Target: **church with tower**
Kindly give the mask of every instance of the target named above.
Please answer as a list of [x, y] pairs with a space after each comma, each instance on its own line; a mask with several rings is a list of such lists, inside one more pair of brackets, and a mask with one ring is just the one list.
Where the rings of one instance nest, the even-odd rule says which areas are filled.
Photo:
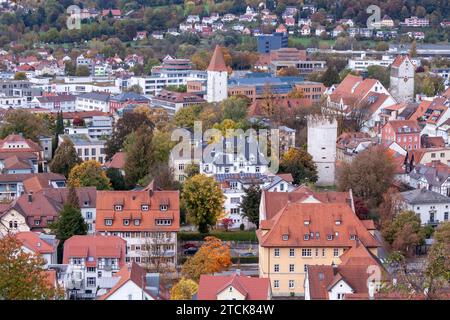
[[396, 101], [400, 103], [405, 102], [410, 102], [414, 100], [414, 81], [415, 67], [408, 55], [398, 55], [395, 59], [391, 65], [390, 78], [390, 92]]
[[209, 65], [207, 69], [207, 102], [211, 103], [216, 102], [220, 102], [228, 98], [228, 72], [223, 55], [221, 48], [217, 45], [215, 49]]

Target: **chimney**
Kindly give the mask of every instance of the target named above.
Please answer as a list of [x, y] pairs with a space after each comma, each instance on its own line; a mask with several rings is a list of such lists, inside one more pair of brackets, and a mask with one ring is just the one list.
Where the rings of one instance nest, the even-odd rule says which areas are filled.
[[33, 201], [32, 192], [29, 192], [28, 195], [28, 202], [31, 203]]

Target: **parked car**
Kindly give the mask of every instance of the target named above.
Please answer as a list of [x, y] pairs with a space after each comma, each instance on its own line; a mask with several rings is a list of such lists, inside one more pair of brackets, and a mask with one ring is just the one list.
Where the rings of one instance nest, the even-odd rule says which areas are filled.
[[240, 256], [243, 257], [253, 257], [256, 255], [252, 252], [243, 252], [245, 253], [241, 253]]
[[195, 244], [191, 243], [187, 243], [183, 245], [183, 249], [196, 248], [197, 246]]
[[184, 250], [184, 255], [194, 255], [198, 250], [198, 248], [196, 247], [191, 247], [189, 248]]

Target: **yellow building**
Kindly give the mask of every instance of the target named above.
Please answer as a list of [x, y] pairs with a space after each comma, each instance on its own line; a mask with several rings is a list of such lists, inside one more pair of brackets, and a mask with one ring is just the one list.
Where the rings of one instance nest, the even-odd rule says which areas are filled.
[[358, 241], [376, 256], [379, 243], [369, 231], [366, 226], [356, 215], [347, 203], [314, 203], [288, 202], [279, 212], [265, 220], [260, 221], [260, 228], [257, 232], [259, 243], [259, 275], [270, 279], [271, 288], [273, 296], [304, 296], [304, 281], [308, 265], [339, 265], [341, 261], [340, 256]]

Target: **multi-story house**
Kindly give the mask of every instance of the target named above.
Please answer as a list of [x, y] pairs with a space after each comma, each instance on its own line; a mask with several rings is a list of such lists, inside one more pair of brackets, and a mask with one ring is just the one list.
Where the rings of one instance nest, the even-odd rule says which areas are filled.
[[2, 79], [0, 82], [0, 95], [3, 95], [7, 97], [25, 97], [27, 103], [30, 103], [35, 96], [42, 96], [42, 89], [36, 88], [33, 83], [27, 80], [20, 80]]
[[403, 192], [400, 194], [402, 198], [402, 205], [404, 209], [413, 211], [418, 215], [423, 225], [427, 225], [436, 226], [440, 223], [449, 221], [450, 203], [450, 198], [437, 192], [432, 191], [422, 188]]
[[381, 133], [381, 142], [390, 141], [395, 142], [399, 145], [405, 150], [420, 149], [420, 127], [417, 121], [413, 120], [393, 120], [387, 122], [383, 127]]
[[102, 165], [105, 161], [106, 154], [105, 153], [105, 146], [106, 140], [95, 139], [91, 138], [88, 134], [83, 133], [77, 134], [63, 134], [58, 136], [59, 144], [63, 142], [65, 138], [71, 140], [74, 145], [74, 147], [77, 151], [78, 157], [84, 161], [94, 160], [97, 161]]
[[264, 190], [271, 192], [290, 192], [295, 188], [292, 184], [293, 179], [291, 175], [266, 175], [255, 173], [237, 173], [233, 174], [217, 174], [213, 176], [220, 184], [220, 186], [223, 191], [225, 199], [224, 204], [224, 217], [232, 220], [230, 228], [239, 228], [242, 223], [246, 229], [255, 227], [252, 223], [242, 216], [242, 211], [240, 206], [248, 188], [255, 185]]
[[34, 254], [41, 257], [45, 261], [44, 268], [47, 269], [49, 265], [57, 263], [57, 249], [59, 242], [54, 235], [48, 235], [44, 233], [40, 233], [28, 231], [18, 232], [15, 235], [16, 239], [22, 243], [22, 251], [26, 253]]
[[64, 285], [69, 299], [78, 298], [90, 298], [92, 299], [96, 297], [98, 288], [103, 289], [102, 283], [113, 280], [113, 276], [125, 265], [126, 247], [126, 241], [119, 237], [115, 236], [89, 235], [75, 235], [65, 241], [64, 246], [63, 264], [68, 266], [65, 274]]
[[374, 139], [367, 133], [363, 132], [344, 132], [337, 138], [336, 147], [336, 160], [344, 162], [351, 162], [356, 155], [365, 150], [371, 146], [375, 143]]
[[[25, 231], [33, 231], [40, 232], [49, 230], [49, 224], [57, 220], [60, 212], [67, 200], [68, 192], [68, 188], [51, 188], [47, 187], [40, 190], [30, 190], [25, 194], [21, 195], [4, 213], [0, 216], [0, 234], [15, 233]], [[95, 233], [96, 209], [96, 191], [95, 187], [75, 188], [79, 202], [79, 208], [88, 228], [88, 233]]]
[[39, 169], [46, 170], [46, 161], [44, 158], [44, 154], [43, 149], [40, 145], [29, 139], [24, 138], [22, 134], [10, 134], [2, 140], [0, 138], [0, 172], [10, 174], [38, 173]]
[[273, 296], [305, 296], [304, 284], [308, 267], [312, 265], [341, 265], [341, 256], [358, 242], [365, 246], [373, 255], [377, 255], [377, 248], [381, 245], [369, 231], [366, 226], [357, 216], [348, 204], [340, 203], [289, 203], [273, 217], [260, 221], [260, 228], [256, 231], [259, 242], [259, 275], [270, 279]]
[[150, 267], [161, 268], [172, 268], [176, 266], [177, 260], [177, 233], [179, 229], [180, 218], [179, 197], [179, 191], [165, 191], [155, 190], [152, 183], [146, 188], [139, 191], [97, 191], [97, 209], [96, 230], [103, 235], [116, 235], [127, 241], [127, 248], [126, 262], [136, 262]]
[[267, 155], [263, 154], [255, 137], [241, 135], [243, 136], [221, 137], [219, 142], [213, 142], [207, 145], [204, 145], [203, 157], [200, 166], [200, 173], [211, 176], [217, 174], [250, 173], [256, 173], [265, 174], [268, 170], [269, 161]]
[[419, 18], [416, 16], [412, 16], [409, 18], [405, 18], [404, 22], [400, 22], [400, 25], [408, 27], [428, 27], [429, 25], [429, 20], [425, 18]]
[[419, 164], [415, 165], [413, 169], [409, 172], [405, 182], [411, 187], [416, 189], [420, 189], [424, 188], [448, 197], [450, 197], [450, 167], [446, 164], [444, 164], [438, 161], [433, 161], [432, 163], [426, 164]]
[[112, 116], [93, 116], [91, 121], [83, 121], [83, 123], [77, 126], [74, 125], [70, 126], [66, 126], [64, 129], [65, 134], [71, 135], [78, 134], [83, 134], [87, 135], [92, 139], [99, 139], [111, 136], [113, 124], [112, 123]]
[[110, 94], [105, 92], [91, 92], [89, 93], [81, 94], [76, 97], [76, 110], [85, 111], [91, 111], [95, 110], [105, 112], [109, 112], [110, 110], [109, 106]]
[[183, 92], [178, 92], [162, 90], [154, 96], [151, 101], [151, 107], [157, 107], [162, 108], [167, 111], [168, 115], [173, 115], [181, 109], [188, 106], [202, 104], [206, 102], [202, 97], [193, 93]]
[[52, 112], [56, 112], [61, 111], [65, 112], [69, 111], [75, 111], [75, 105], [76, 97], [72, 95], [69, 94], [65, 95], [48, 95], [40, 97], [36, 97], [32, 100], [36, 107], [46, 109]]
[[150, 100], [142, 95], [132, 92], [125, 92], [118, 95], [112, 96], [109, 101], [110, 107], [110, 112], [113, 113], [125, 108], [129, 106], [149, 106], [149, 104]]

